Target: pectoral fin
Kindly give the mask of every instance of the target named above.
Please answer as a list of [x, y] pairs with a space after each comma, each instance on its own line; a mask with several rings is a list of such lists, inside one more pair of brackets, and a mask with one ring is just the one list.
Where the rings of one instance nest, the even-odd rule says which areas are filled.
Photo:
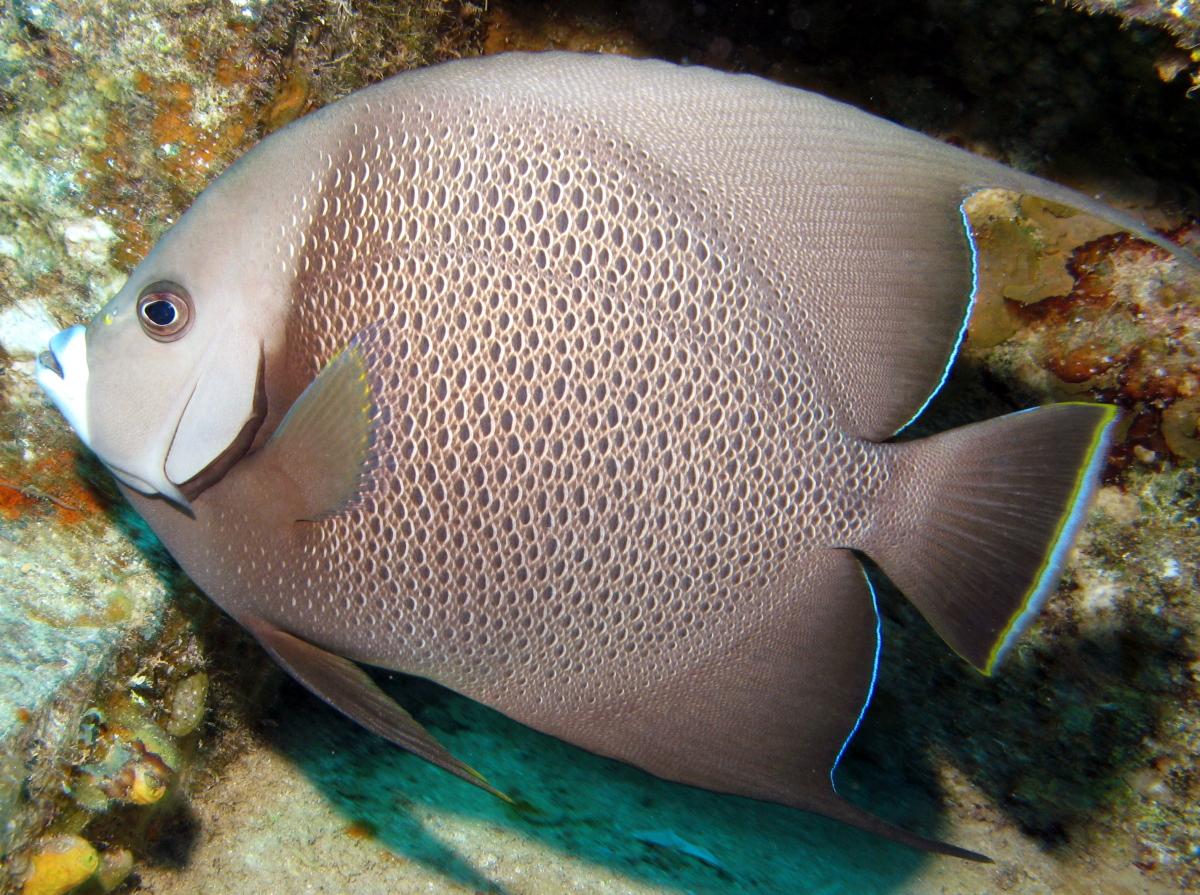
[[505, 801], [512, 800], [491, 786], [481, 775], [449, 753], [410, 715], [375, 684], [356, 664], [261, 621], [242, 619], [244, 623], [280, 666], [300, 683], [332, 707], [379, 736]]
[[266, 445], [247, 462], [276, 468], [288, 481], [287, 492], [293, 496], [297, 520], [314, 521], [332, 517], [357, 505], [358, 500], [371, 489], [373, 472], [378, 460], [375, 448], [375, 392], [379, 384], [370, 372], [370, 359], [359, 335], [334, 357], [294, 403]]

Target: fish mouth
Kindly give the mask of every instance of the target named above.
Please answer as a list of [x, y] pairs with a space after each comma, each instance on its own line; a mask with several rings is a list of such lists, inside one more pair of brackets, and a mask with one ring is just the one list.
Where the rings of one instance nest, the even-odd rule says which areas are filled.
[[44, 368], [57, 375], [60, 379], [65, 377], [60, 363], [52, 350], [46, 350], [37, 356], [36, 363], [36, 367], [39, 371]]
[[87, 359], [86, 328], [81, 324], [57, 333], [50, 341], [49, 349], [38, 356], [35, 367], [35, 378], [73, 428], [84, 444], [90, 446], [87, 419], [87, 389], [89, 374]]

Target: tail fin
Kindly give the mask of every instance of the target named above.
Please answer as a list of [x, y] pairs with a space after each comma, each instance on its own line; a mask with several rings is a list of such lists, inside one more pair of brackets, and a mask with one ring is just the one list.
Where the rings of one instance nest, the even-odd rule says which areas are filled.
[[1039, 611], [1058, 581], [1066, 555], [1098, 484], [1098, 470], [1106, 455], [1116, 410], [1109, 406], [1067, 403], [1031, 410], [945, 432], [931, 438], [895, 446], [902, 475], [897, 492], [896, 524], [883, 545], [866, 544], [866, 552], [872, 556], [952, 648], [982, 672], [990, 674]]

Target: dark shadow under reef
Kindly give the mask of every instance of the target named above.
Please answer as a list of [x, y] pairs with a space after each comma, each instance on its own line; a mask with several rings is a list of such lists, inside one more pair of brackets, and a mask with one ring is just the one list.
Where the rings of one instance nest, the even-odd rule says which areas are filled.
[[[1177, 625], [1170, 614], [1158, 612], [1154, 593], [1124, 609], [1100, 630], [1082, 626], [1066, 594], [1078, 586], [1069, 575], [1044, 608], [1034, 627], [990, 679], [956, 656], [878, 568], [871, 566], [883, 622], [883, 658], [874, 705], [848, 752], [886, 779], [906, 778], [925, 788], [933, 785], [922, 767], [907, 763], [913, 753], [953, 767], [1000, 809], [1003, 815], [1048, 852], [1093, 844], [1131, 794], [1130, 780], [1154, 762], [1156, 743], [1183, 701], [1193, 697], [1191, 635]], [[968, 357], [958, 360], [944, 389], [901, 439], [915, 438], [1022, 409], [1006, 390]]]
[[[834, 96], [906, 125], [1085, 189], [1119, 184], [1136, 199], [1195, 198], [1200, 191], [1200, 104], [1188, 97], [1187, 57], [1164, 31], [1037, 0], [705, 0], [696, 3], [671, 0], [575, 0], [550, 6], [535, 0], [507, 0], [495, 6], [491, 47], [548, 48], [559, 34], [586, 30], [602, 41], [606, 31], [628, 37], [620, 41], [634, 51], [734, 71], [746, 71]], [[1164, 182], [1171, 186], [1156, 197]]]
[[[664, 889], [730, 895], [771, 895], [788, 892], [854, 892], [858, 895], [882, 895], [902, 889], [905, 881], [929, 860], [927, 856], [838, 823], [777, 805], [712, 793], [660, 780], [627, 765], [585, 752], [525, 727], [484, 706], [421, 679], [386, 674], [379, 677], [382, 685], [451, 750], [481, 770], [517, 803], [509, 806], [365, 732], [293, 685], [285, 686], [269, 740], [303, 771], [350, 822], [397, 855], [422, 864], [469, 891], [508, 895], [506, 890], [425, 829], [423, 817], [431, 813], [467, 816], [495, 826], [497, 833], [538, 840], [556, 852], [605, 867], [622, 876]], [[893, 821], [937, 835], [937, 797], [910, 785], [902, 793], [874, 791], [869, 807]], [[719, 867], [677, 850], [648, 843], [638, 836], [666, 830], [716, 857]], [[862, 775], [850, 766], [846, 775], [856, 780]]]

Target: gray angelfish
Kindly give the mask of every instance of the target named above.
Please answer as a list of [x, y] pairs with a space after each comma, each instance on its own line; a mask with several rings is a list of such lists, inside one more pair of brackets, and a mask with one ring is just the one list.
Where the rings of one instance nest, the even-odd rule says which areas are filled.
[[918, 415], [942, 382], [964, 329], [973, 287], [972, 247], [961, 216], [963, 198], [986, 186], [1029, 192], [1097, 215], [1196, 262], [1128, 216], [1073, 191], [972, 155], [827, 98], [746, 76], [623, 58], [552, 53], [465, 60], [401, 75], [328, 106], [267, 138], [206, 190], [92, 322], [58, 334], [40, 360], [38, 379], [188, 574], [306, 687], [372, 731], [472, 782], [487, 786], [370, 682], [355, 661], [428, 677], [537, 729], [675, 781], [797, 806], [923, 849], [987, 860], [894, 827], [837, 796], [831, 775], [870, 698], [879, 649], [879, 613], [854, 550], [873, 557], [959, 655], [990, 673], [1054, 588], [1105, 458], [1114, 409], [1075, 404], [1033, 410], [900, 445], [885, 442]]

